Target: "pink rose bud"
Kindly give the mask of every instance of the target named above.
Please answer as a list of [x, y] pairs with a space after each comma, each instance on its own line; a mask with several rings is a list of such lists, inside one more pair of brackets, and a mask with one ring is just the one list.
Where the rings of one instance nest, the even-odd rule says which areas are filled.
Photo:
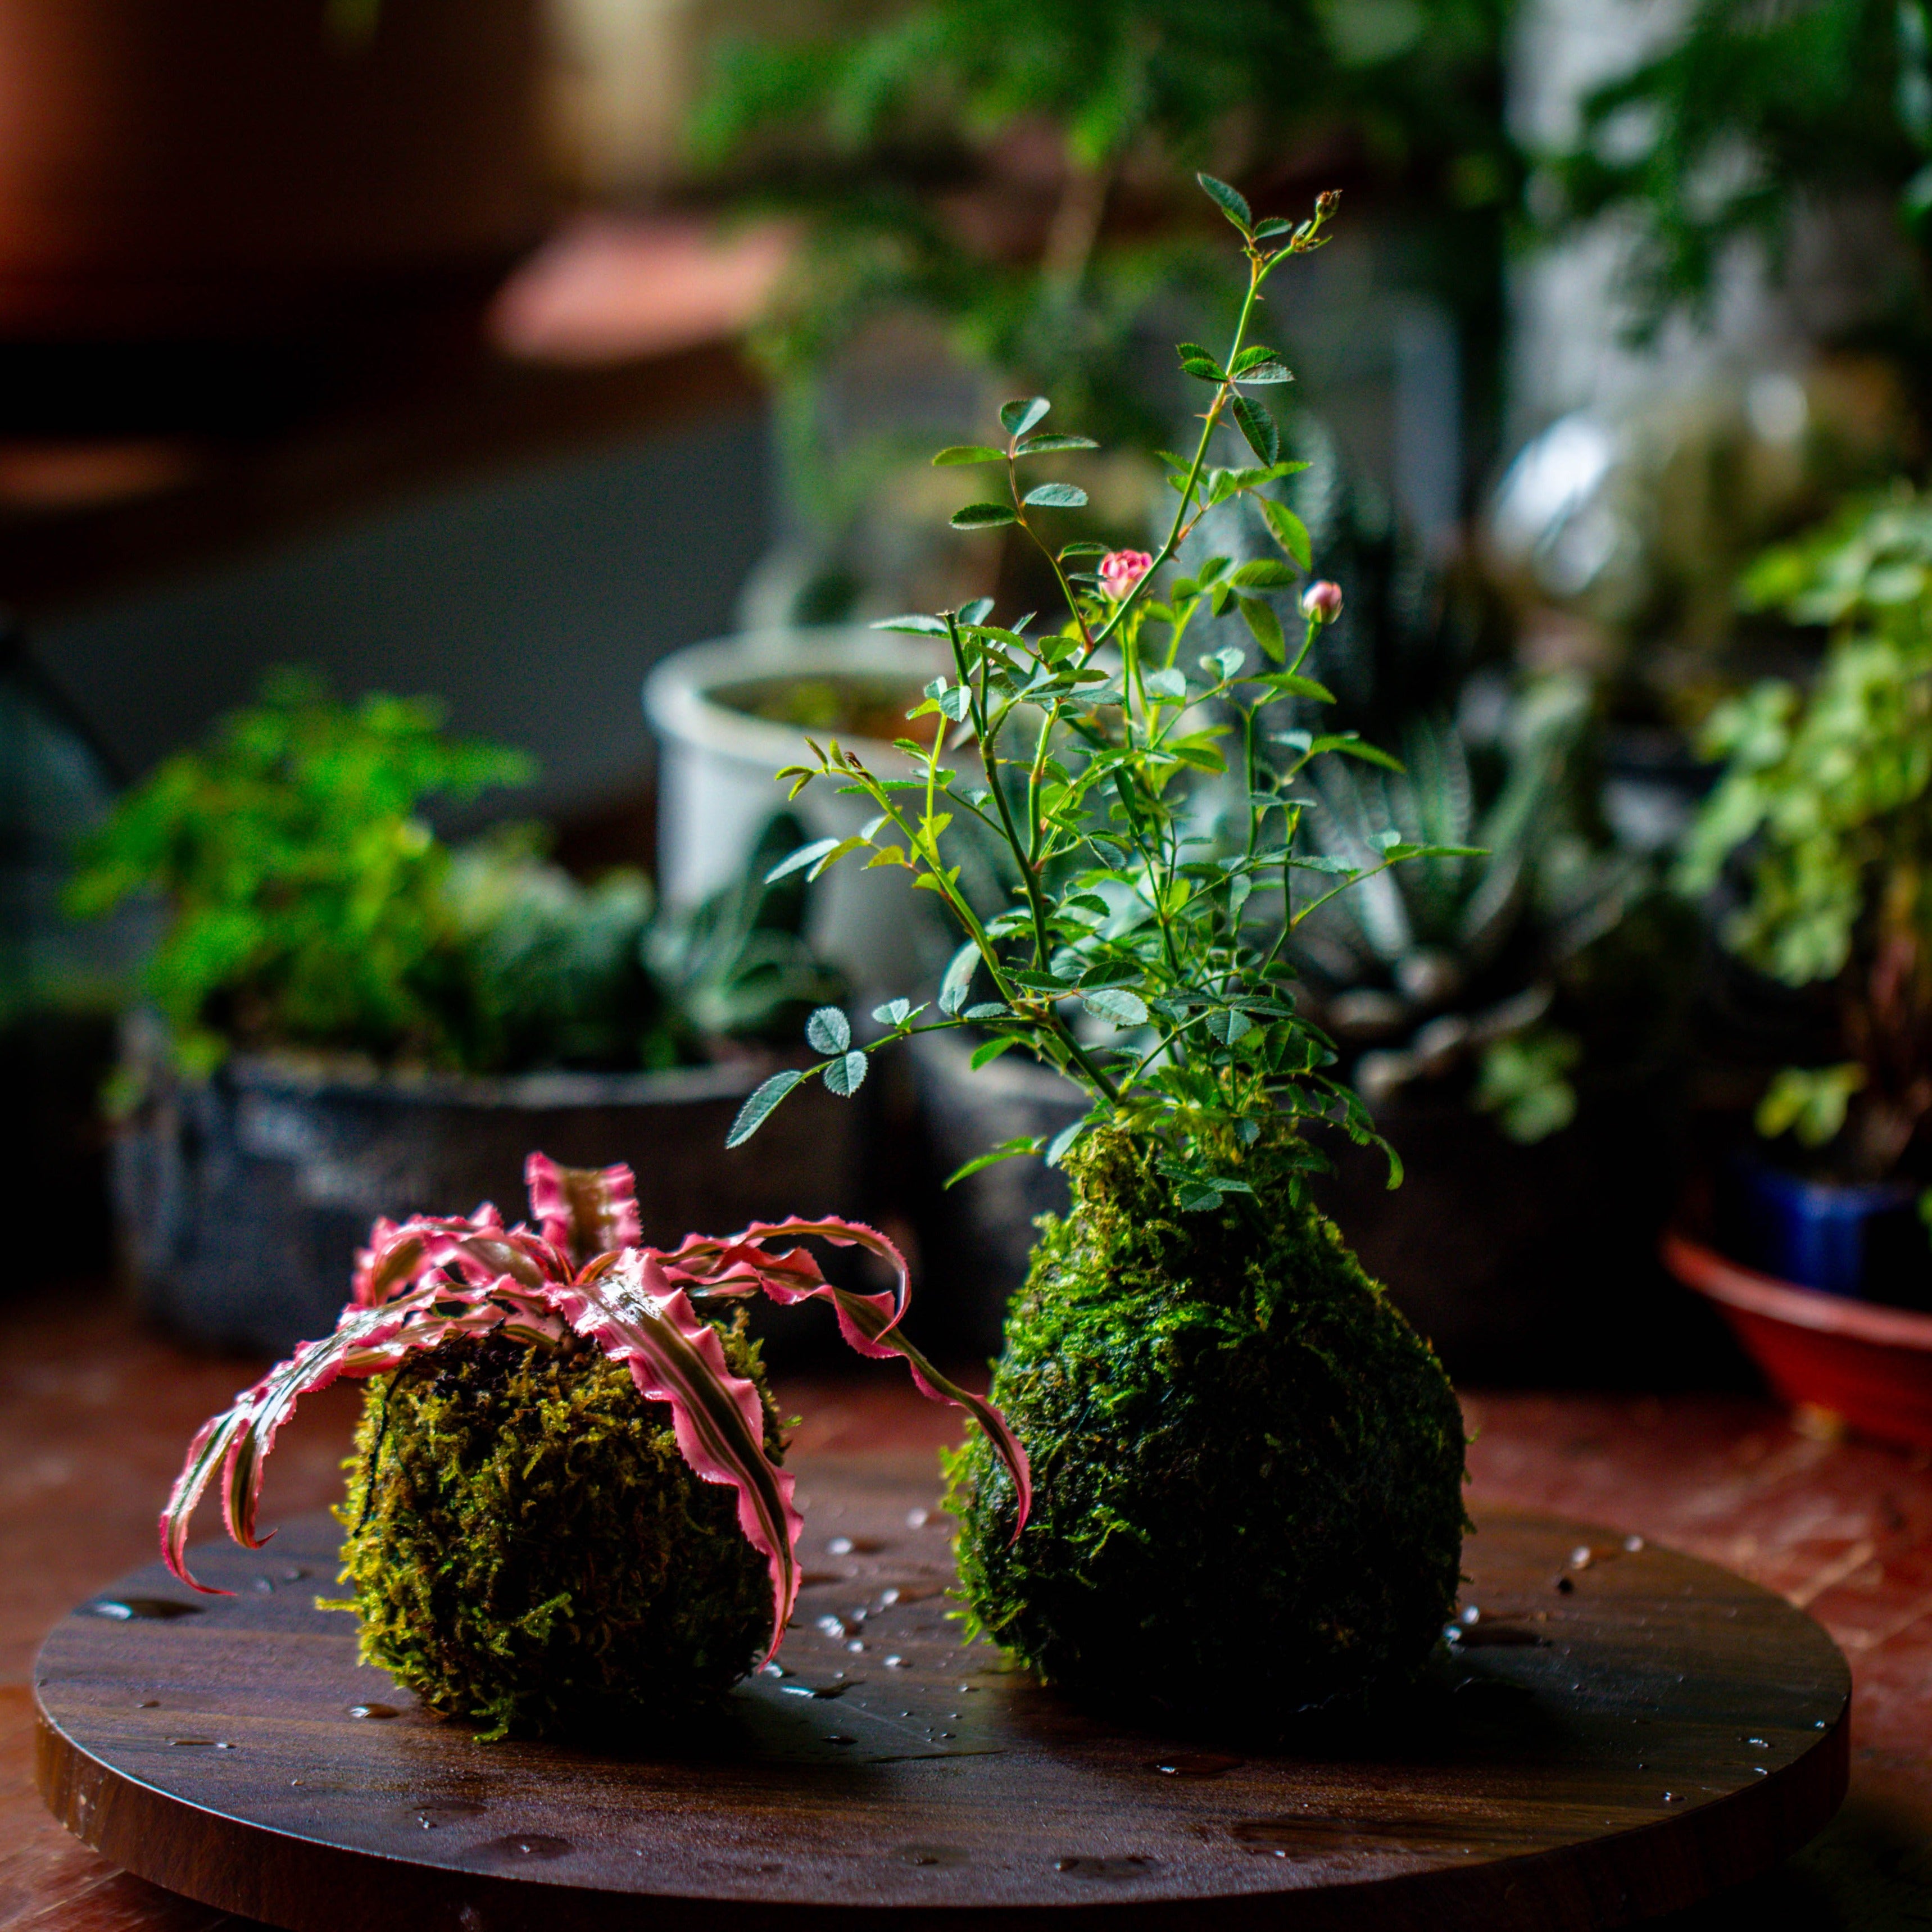
[[1118, 602], [1125, 598], [1152, 566], [1153, 560], [1150, 554], [1137, 550], [1117, 550], [1105, 556], [1098, 572], [1103, 590], [1110, 599]]
[[1302, 596], [1300, 605], [1304, 615], [1325, 625], [1335, 622], [1341, 614], [1344, 598], [1340, 586], [1331, 580], [1323, 580], [1310, 584]]

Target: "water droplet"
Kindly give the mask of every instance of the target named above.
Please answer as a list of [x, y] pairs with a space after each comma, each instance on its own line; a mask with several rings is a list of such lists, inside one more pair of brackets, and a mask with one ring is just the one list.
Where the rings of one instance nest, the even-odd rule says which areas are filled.
[[299, 1566], [290, 1566], [281, 1573], [280, 1581], [291, 1583], [306, 1580], [311, 1574], [307, 1568]]
[[261, 1574], [253, 1580], [252, 1587], [256, 1592], [262, 1594], [273, 1594], [275, 1588], [274, 1580]]
[[353, 1720], [384, 1720], [394, 1718], [401, 1714], [398, 1707], [381, 1702], [356, 1703], [347, 1707], [347, 1715]]
[[1588, 1545], [1580, 1545], [1574, 1547], [1570, 1555], [1569, 1561], [1572, 1568], [1580, 1570], [1590, 1567], [1594, 1559], [1592, 1550]]
[[1768, 1776], [1767, 1768], [1761, 1766], [1754, 1766], [1752, 1768], [1755, 1774], [1761, 1776]]
[[1054, 1861], [1055, 1870], [1084, 1879], [1112, 1882], [1130, 1881], [1150, 1876], [1159, 1862], [1149, 1856], [1132, 1855], [1124, 1856], [1064, 1856]]
[[217, 1741], [214, 1748], [220, 1750], [228, 1750], [236, 1748], [229, 1741]]
[[1481, 1612], [1479, 1606], [1473, 1604], [1464, 1607], [1460, 1614], [1460, 1621], [1465, 1627], [1473, 1627], [1480, 1621]]
[[477, 1855], [515, 1859], [548, 1859], [563, 1856], [574, 1849], [572, 1841], [559, 1835], [533, 1832], [508, 1834], [488, 1841], [476, 1848]]
[[782, 1687], [782, 1694], [818, 1700], [836, 1700], [855, 1686], [846, 1682], [836, 1682], [827, 1685], [809, 1686], [801, 1683], [788, 1684]]
[[853, 1737], [842, 1734], [824, 1734], [824, 1741], [831, 1744], [846, 1746], [853, 1744], [856, 1741]]
[[1173, 1754], [1155, 1762], [1152, 1768], [1162, 1774], [1176, 1777], [1204, 1778], [1218, 1776], [1240, 1766], [1245, 1761], [1238, 1756], [1217, 1753], [1199, 1752]]
[[761, 1673], [776, 1678], [782, 1678], [788, 1674], [785, 1669], [775, 1660], [769, 1660], [761, 1666]]
[[1828, 1729], [1827, 1720], [1821, 1718], [1814, 1721], [1813, 1729], [1820, 1730]]
[[1662, 1801], [1666, 1804], [1681, 1802], [1678, 1795], [1670, 1790], [1666, 1790], [1662, 1795]]
[[906, 1520], [908, 1526], [915, 1529], [924, 1528], [931, 1520], [931, 1512], [926, 1508], [916, 1507], [908, 1511]]
[[477, 1801], [458, 1798], [425, 1800], [408, 1808], [417, 1822], [424, 1830], [434, 1829], [444, 1822], [480, 1816], [487, 1807]]
[[980, 1687], [970, 1683], [961, 1683], [957, 1688], [959, 1692], [964, 1694], [970, 1694], [976, 1691]]
[[848, 1627], [842, 1618], [826, 1614], [815, 1619], [815, 1628], [828, 1637], [842, 1641], [849, 1634]]
[[894, 1669], [902, 1669], [911, 1667], [908, 1660], [901, 1655], [889, 1654], [884, 1660], [886, 1667]]
[[902, 1592], [896, 1587], [890, 1587], [883, 1591], [880, 1596], [880, 1604], [881, 1608], [890, 1608], [899, 1602]]
[[956, 1868], [968, 1864], [969, 1855], [963, 1848], [952, 1845], [914, 1844], [895, 1847], [892, 1856], [905, 1864], [922, 1868]]
[[1769, 1748], [1769, 1741], [1765, 1738], [1756, 1736], [1748, 1736], [1743, 1741], [1750, 1747], [1762, 1749]]
[[1628, 1553], [1639, 1553], [1646, 1547], [1645, 1538], [1640, 1534], [1633, 1534], [1625, 1537], [1623, 1542], [1623, 1549]]
[[132, 1596], [123, 1598], [99, 1600], [85, 1606], [87, 1612], [110, 1621], [166, 1620], [202, 1614], [202, 1606], [170, 1599], [142, 1596]]
[[845, 1648], [848, 1652], [852, 1654], [863, 1654], [868, 1648], [862, 1641], [855, 1639], [846, 1642]]
[[212, 1748], [216, 1742], [212, 1738], [188, 1737], [185, 1738], [171, 1738], [166, 1741], [171, 1747], [199, 1748]]
[[134, 1708], [139, 1709], [151, 1709], [160, 1707], [160, 1700], [153, 1699], [139, 1700]]
[[826, 1546], [828, 1553], [836, 1557], [852, 1555], [855, 1547], [854, 1540], [848, 1536], [841, 1535], [829, 1539]]

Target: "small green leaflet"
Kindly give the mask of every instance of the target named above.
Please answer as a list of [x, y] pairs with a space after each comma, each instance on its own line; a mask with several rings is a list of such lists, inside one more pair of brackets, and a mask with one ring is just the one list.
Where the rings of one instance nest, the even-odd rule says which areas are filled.
[[1080, 997], [1089, 1012], [1118, 1026], [1137, 1026], [1146, 1023], [1149, 1011], [1142, 998], [1125, 988], [1102, 988], [1084, 991]]
[[1010, 1016], [1012, 1010], [1002, 1001], [980, 1003], [967, 1009], [958, 1016], [969, 1022], [982, 1022]]
[[1228, 184], [1204, 172], [1197, 174], [1197, 180], [1204, 193], [1220, 208], [1227, 218], [1245, 234], [1251, 230], [1254, 224], [1250, 206], [1244, 196]]
[[1086, 506], [1089, 500], [1088, 493], [1078, 486], [1064, 482], [1051, 482], [1037, 486], [1027, 493], [1023, 500], [1028, 506], [1074, 508]]
[[866, 1054], [855, 1048], [826, 1065], [821, 1078], [826, 1088], [836, 1095], [850, 1098], [863, 1083], [868, 1064]]
[[1244, 563], [1234, 571], [1230, 581], [1243, 588], [1280, 588], [1293, 586], [1299, 574], [1286, 565], [1272, 559], [1262, 559]]
[[950, 520], [952, 528], [963, 530], [991, 528], [1013, 524], [1018, 520], [1011, 506], [992, 502], [977, 502], [968, 505], [953, 514]]
[[812, 865], [836, 849], [841, 842], [837, 838], [824, 838], [795, 850], [766, 874], [764, 883], [770, 884], [793, 872]]
[[1108, 546], [1098, 542], [1082, 541], [1070, 543], [1063, 547], [1058, 553], [1060, 560], [1087, 556], [1103, 556], [1108, 553]]
[[977, 1071], [1012, 1047], [1020, 1043], [1018, 1035], [1007, 1034], [983, 1042], [976, 1048], [971, 1056], [970, 1065], [973, 1070]]
[[1312, 757], [1330, 752], [1344, 754], [1401, 774], [1406, 770], [1401, 761], [1378, 748], [1361, 741], [1356, 734], [1352, 732], [1318, 736], [1311, 742], [1307, 755]]
[[748, 1097], [734, 1120], [724, 1144], [728, 1150], [739, 1147], [751, 1138], [780, 1102], [806, 1076], [797, 1070], [787, 1070], [769, 1077]]
[[1276, 540], [1304, 573], [1312, 569], [1312, 547], [1309, 533], [1302, 520], [1289, 508], [1272, 498], [1258, 495], [1252, 499]]
[[1266, 406], [1244, 397], [1236, 397], [1231, 411], [1249, 446], [1264, 464], [1272, 464], [1280, 459], [1281, 444], [1278, 425]]
[[1048, 434], [1026, 437], [1016, 446], [1015, 454], [1022, 456], [1066, 451], [1097, 449], [1100, 446], [1092, 439], [1081, 435]]
[[1203, 670], [1222, 680], [1233, 680], [1245, 665], [1245, 654], [1237, 648], [1230, 646], [1214, 653], [1202, 656], [1198, 661]]
[[1180, 367], [1184, 373], [1195, 379], [1218, 385], [1224, 380], [1223, 373], [1213, 361], [1203, 356], [1184, 356], [1180, 358]]
[[1083, 1118], [1064, 1130], [1053, 1138], [1046, 1150], [1045, 1162], [1049, 1167], [1057, 1167], [1090, 1123], [1088, 1118]]
[[1280, 618], [1272, 608], [1260, 600], [1244, 597], [1237, 599], [1243, 620], [1266, 656], [1277, 663], [1286, 662], [1286, 640]]
[[1295, 380], [1292, 373], [1279, 360], [1267, 360], [1256, 364], [1240, 373], [1235, 380], [1242, 383], [1255, 384], [1275, 384], [1290, 382]]
[[938, 1004], [941, 1011], [950, 1016], [956, 1015], [965, 1001], [980, 956], [976, 943], [970, 940], [958, 949], [946, 967], [938, 995]]
[[902, 998], [892, 1000], [873, 1010], [872, 1018], [880, 1024], [896, 1028], [902, 1025], [913, 1016], [914, 1010], [910, 1001]]
[[966, 445], [950, 446], [940, 451], [932, 459], [932, 466], [946, 466], [1005, 460], [1005, 452], [994, 448], [982, 446]]
[[876, 630], [903, 632], [920, 634], [946, 636], [948, 633], [944, 621], [935, 616], [921, 614], [909, 614], [872, 622], [868, 628]]
[[1017, 438], [1022, 436], [1048, 413], [1051, 406], [1049, 400], [1041, 396], [1009, 400], [1000, 408], [1000, 421], [1010, 435]]
[[1040, 1138], [1034, 1136], [1023, 1136], [1010, 1139], [970, 1160], [959, 1168], [941, 1184], [947, 1190], [975, 1172], [1004, 1160], [1038, 1153], [1042, 1144]]
[[958, 622], [963, 626], [976, 626], [983, 625], [994, 607], [994, 600], [990, 597], [980, 597], [970, 601], [961, 607], [956, 614]]
[[837, 1006], [828, 1006], [816, 1010], [807, 1021], [806, 1040], [816, 1052], [824, 1054], [842, 1054], [851, 1046], [850, 1026], [845, 1014]]

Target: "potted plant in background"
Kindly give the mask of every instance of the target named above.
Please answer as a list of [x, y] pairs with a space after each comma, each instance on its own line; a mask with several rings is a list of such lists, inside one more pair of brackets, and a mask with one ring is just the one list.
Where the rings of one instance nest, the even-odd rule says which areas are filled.
[[[534, 1154], [526, 1164], [532, 1222], [508, 1228], [488, 1204], [466, 1218], [379, 1221], [356, 1264], [352, 1298], [327, 1336], [304, 1344], [197, 1432], [160, 1521], [163, 1556], [176, 1576], [200, 1590], [185, 1562], [190, 1519], [210, 1482], [219, 1480], [230, 1532], [250, 1549], [264, 1462], [300, 1396], [346, 1376], [368, 1382], [344, 1505], [344, 1576], [360, 1621], [360, 1654], [439, 1711], [472, 1722], [486, 1741], [515, 1732], [621, 1745], [710, 1702], [778, 1648], [803, 1578], [796, 1550], [802, 1527], [778, 1418], [742, 1304], [761, 1292], [782, 1304], [829, 1300], [846, 1342], [866, 1357], [904, 1358], [922, 1394], [964, 1408], [993, 1442], [1016, 1490], [1017, 1531], [1027, 1520], [1028, 1464], [998, 1409], [944, 1378], [900, 1333], [909, 1287], [904, 1257], [874, 1230], [837, 1219], [754, 1224], [722, 1240], [692, 1234], [673, 1252], [644, 1247], [629, 1169], [569, 1170]], [[766, 1245], [806, 1238], [868, 1250], [896, 1274], [892, 1292], [861, 1294], [827, 1282], [809, 1250]]]
[[1679, 1184], [1681, 1065], [1690, 986], [1681, 962], [1696, 946], [1690, 918], [1658, 890], [1652, 866], [1606, 838], [1593, 806], [1592, 695], [1581, 680], [1559, 674], [1510, 683], [1486, 673], [1465, 686], [1456, 712], [1411, 715], [1400, 730], [1402, 772], [1336, 765], [1314, 776], [1310, 844], [1334, 860], [1365, 869], [1387, 839], [1408, 833], [1480, 849], [1480, 855], [1418, 861], [1330, 902], [1295, 932], [1288, 951], [1303, 972], [1303, 1007], [1336, 1040], [1342, 1068], [1404, 1154], [1410, 1181], [1394, 1202], [1379, 1204], [1373, 1162], [1346, 1151], [1317, 1196], [1357, 1236], [1358, 1252], [1459, 1376], [1488, 1382], [1618, 1378], [1638, 1372], [1656, 1323], [1631, 1318], [1638, 1306], [1658, 1317], [1676, 1292], [1657, 1267], [1654, 1246]]
[[[1461, 1416], [1439, 1364], [1312, 1206], [1308, 1183], [1328, 1163], [1307, 1130], [1320, 1122], [1375, 1140], [1360, 1101], [1327, 1073], [1332, 1050], [1294, 1004], [1286, 940], [1318, 904], [1366, 874], [1301, 838], [1307, 770], [1330, 755], [1385, 759], [1350, 734], [1274, 742], [1270, 706], [1325, 694], [1301, 666], [1341, 596], [1331, 583], [1310, 585], [1297, 648], [1257, 591], [1293, 582], [1306, 533], [1260, 490], [1282, 474], [1280, 430], [1263, 398], [1288, 372], [1252, 334], [1268, 277], [1319, 244], [1333, 196], [1308, 221], [1258, 220], [1234, 189], [1204, 176], [1202, 185], [1241, 235], [1249, 274], [1228, 351], [1182, 345], [1183, 368], [1206, 387], [1205, 420], [1192, 457], [1173, 465], [1177, 506], [1155, 552], [1108, 554], [1096, 571], [1047, 532], [1076, 488], [1030, 482], [1035, 457], [1078, 441], [1044, 429], [1045, 398], [1006, 404], [1000, 443], [950, 448], [938, 464], [997, 465], [998, 488], [955, 514], [957, 524], [1016, 526], [1040, 545], [1070, 614], [1043, 635], [994, 622], [992, 599], [884, 626], [944, 640], [952, 661], [917, 710], [946, 721], [947, 737], [904, 742], [898, 770], [880, 772], [837, 743], [780, 778], [860, 787], [874, 807], [871, 821], [820, 857], [890, 868], [944, 905], [966, 936], [930, 1010], [900, 998], [876, 1010], [884, 1037], [863, 1045], [836, 1008], [814, 1016], [814, 1074], [836, 1094], [856, 1090], [878, 1046], [937, 1028], [980, 1028], [982, 1064], [1017, 1049], [1052, 1066], [1083, 1090], [1087, 1109], [1048, 1144], [1030, 1135], [980, 1156], [980, 1163], [1041, 1155], [1072, 1175], [1073, 1211], [1044, 1226], [1030, 1279], [1010, 1316], [993, 1392], [1040, 1478], [1030, 1524], [1016, 1541], [1027, 1498], [980, 1436], [950, 1465], [971, 1625], [1082, 1700], [1195, 1723], [1270, 1731], [1310, 1706], [1407, 1682], [1430, 1651], [1454, 1599], [1463, 1522]], [[1277, 536], [1281, 556], [1168, 575], [1174, 554], [1207, 509], [1240, 499]], [[970, 824], [1005, 846], [1018, 889], [990, 922], [961, 892], [956, 829]], [[1252, 649], [1198, 652], [1189, 627], [1208, 609], [1233, 608], [1250, 629]], [[748, 1100], [731, 1137], [741, 1144], [811, 1076], [784, 1070]], [[1366, 873], [1455, 850], [1388, 838]], [[1252, 463], [1210, 466], [1209, 446], [1225, 421], [1251, 445]], [[949, 763], [970, 740], [977, 750], [976, 782]]]
[[[423, 801], [523, 778], [528, 761], [502, 747], [445, 737], [431, 704], [374, 696], [345, 706], [308, 680], [284, 674], [200, 749], [177, 754], [124, 799], [90, 842], [69, 892], [76, 910], [101, 912], [134, 894], [160, 897], [165, 926], [145, 976], [152, 1020], [135, 1030], [122, 1086], [117, 1181], [125, 1247], [154, 1310], [203, 1340], [278, 1349], [326, 1322], [360, 1233], [374, 1214], [503, 1194], [538, 1130], [566, 1154], [628, 1149], [645, 1174], [644, 1214], [663, 1238], [709, 1220], [753, 1219], [802, 1187], [836, 1196], [851, 1185], [854, 1144], [843, 1111], [830, 1108], [757, 1164], [700, 1151], [707, 1121], [721, 1126], [774, 1062], [764, 1037], [794, 1036], [799, 1018], [840, 986], [803, 944], [804, 882], [734, 884], [684, 917], [656, 917], [645, 881], [620, 872], [586, 887], [543, 860], [534, 834], [502, 832], [452, 853], [417, 815]], [[770, 831], [767, 864], [799, 836], [790, 820]]]
[[[1926, 881], [1932, 838], [1932, 508], [1903, 483], [1882, 497], [1856, 502], [1816, 532], [1760, 559], [1743, 585], [1747, 601], [1832, 631], [1809, 689], [1780, 679], [1762, 682], [1713, 714], [1704, 742], [1725, 770], [1682, 845], [1677, 877], [1687, 892], [1717, 892], [1725, 942], [1749, 965], [1790, 987], [1818, 990], [1804, 1064], [1786, 1066], [1769, 1082], [1754, 1117], [1766, 1150], [1733, 1149], [1718, 1180], [1715, 1238], [1725, 1256], [1772, 1280], [1775, 1304], [1738, 1286], [1719, 1258], [1682, 1236], [1672, 1243], [1674, 1264], [1696, 1285], [1718, 1292], [1762, 1359], [1769, 1335], [1774, 1379], [1826, 1406], [1860, 1415], [1857, 1391], [1804, 1379], [1806, 1349], [1831, 1358], [1844, 1334], [1918, 1353], [1864, 1366], [1868, 1380], [1917, 1377], [1918, 1440], [1932, 1442], [1932, 1318], [1899, 1315], [1874, 1323], [1839, 1297], [1932, 1308], [1927, 1118], [1932, 1112], [1932, 899]], [[1814, 1332], [1778, 1337], [1768, 1322]]]

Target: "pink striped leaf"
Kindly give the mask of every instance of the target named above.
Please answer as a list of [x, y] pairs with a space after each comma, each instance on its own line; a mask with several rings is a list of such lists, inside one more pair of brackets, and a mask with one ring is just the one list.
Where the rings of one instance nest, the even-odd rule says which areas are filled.
[[544, 1239], [582, 1265], [598, 1255], [640, 1244], [642, 1232], [632, 1170], [622, 1162], [600, 1169], [564, 1168], [540, 1153], [533, 1152], [526, 1160], [525, 1174], [532, 1214]]
[[[1014, 1538], [1025, 1527], [1032, 1501], [1030, 1466], [1023, 1446], [998, 1407], [945, 1378], [898, 1330], [909, 1294], [909, 1270], [902, 1252], [887, 1237], [862, 1224], [833, 1218], [814, 1222], [792, 1216], [780, 1224], [757, 1222], [727, 1240], [689, 1238], [676, 1252], [662, 1257], [668, 1274], [694, 1283], [701, 1294], [745, 1294], [761, 1288], [782, 1305], [821, 1298], [832, 1303], [842, 1336], [858, 1353], [876, 1359], [903, 1357], [922, 1394], [964, 1408], [980, 1425], [1016, 1484], [1018, 1505]], [[890, 1263], [898, 1276], [895, 1290], [866, 1295], [826, 1282], [814, 1257], [802, 1247], [771, 1255], [760, 1245], [765, 1240], [790, 1236], [818, 1237], [839, 1246], [861, 1246]]]
[[556, 1290], [556, 1303], [579, 1334], [594, 1339], [608, 1357], [626, 1363], [640, 1396], [669, 1404], [680, 1450], [688, 1466], [701, 1478], [736, 1488], [740, 1529], [766, 1561], [773, 1592], [773, 1624], [767, 1659], [781, 1642], [800, 1586], [795, 1547], [803, 1522], [794, 1502], [794, 1478], [771, 1460], [764, 1448], [764, 1410], [755, 1384], [730, 1372], [716, 1330], [694, 1309], [683, 1288], [670, 1276], [652, 1250], [628, 1248], [596, 1276]]

